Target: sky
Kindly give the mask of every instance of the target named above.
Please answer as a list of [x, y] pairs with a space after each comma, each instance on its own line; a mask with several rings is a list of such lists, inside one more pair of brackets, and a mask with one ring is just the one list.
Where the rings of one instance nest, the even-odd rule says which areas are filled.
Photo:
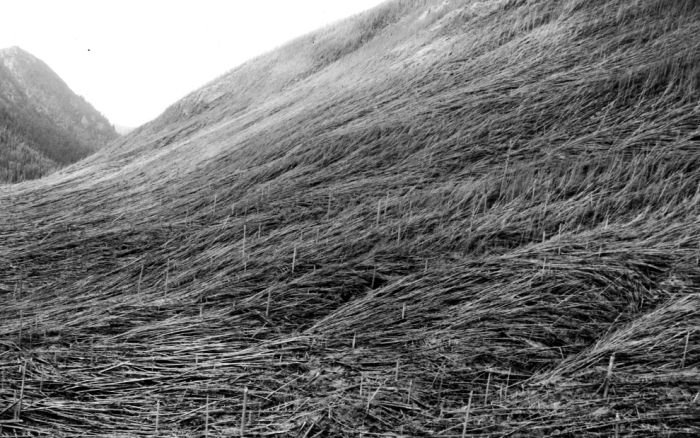
[[114, 124], [127, 127], [136, 127], [156, 117], [177, 100], [247, 60], [271, 50], [296, 37], [380, 4], [383, 0], [62, 0], [2, 0], [0, 7], [0, 48], [18, 46], [44, 61], [78, 94], [84, 97]]

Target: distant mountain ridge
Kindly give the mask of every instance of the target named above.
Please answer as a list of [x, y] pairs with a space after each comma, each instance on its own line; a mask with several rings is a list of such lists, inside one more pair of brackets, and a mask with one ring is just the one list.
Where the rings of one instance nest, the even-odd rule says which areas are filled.
[[133, 131], [133, 130], [137, 128], [134, 127], [115, 124], [114, 127], [116, 132], [121, 135], [126, 135]]
[[0, 50], [0, 181], [13, 182], [40, 177], [55, 169], [77, 161], [102, 147], [119, 136], [108, 120], [83, 98], [75, 94], [59, 76], [44, 62], [17, 46]]

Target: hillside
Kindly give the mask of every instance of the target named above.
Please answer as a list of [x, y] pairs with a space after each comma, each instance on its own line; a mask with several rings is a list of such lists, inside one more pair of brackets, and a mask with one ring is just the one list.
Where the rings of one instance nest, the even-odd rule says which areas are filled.
[[17, 47], [0, 50], [0, 182], [13, 182], [40, 177], [53, 170], [74, 162], [99, 149], [119, 136], [109, 122], [86, 101], [73, 93], [63, 81], [44, 63], [32, 55]]
[[69, 168], [35, 181], [0, 187], [0, 417], [1, 435], [106, 436], [695, 436], [700, 434], [700, 33], [700, 4], [693, 0], [444, 1], [397, 0], [304, 37], [229, 72], [171, 106], [162, 116]]

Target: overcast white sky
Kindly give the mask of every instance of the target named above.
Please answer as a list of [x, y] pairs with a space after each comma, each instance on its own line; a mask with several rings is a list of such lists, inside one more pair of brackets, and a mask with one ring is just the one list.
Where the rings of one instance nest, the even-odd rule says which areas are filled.
[[0, 4], [0, 48], [18, 45], [46, 62], [77, 94], [82, 95], [114, 124], [135, 127], [155, 118], [169, 105], [190, 92], [252, 57], [270, 50], [291, 39], [343, 18], [381, 4], [382, 0], [61, 0], [3, 0]]

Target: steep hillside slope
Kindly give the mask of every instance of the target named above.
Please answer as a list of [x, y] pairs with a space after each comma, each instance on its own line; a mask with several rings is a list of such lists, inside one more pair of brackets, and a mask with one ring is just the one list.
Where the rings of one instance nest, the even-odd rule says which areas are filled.
[[700, 431], [700, 44], [700, 5], [694, 0], [444, 1], [399, 0], [305, 37], [230, 72], [172, 106], [160, 118], [71, 167], [40, 180], [0, 188], [0, 369], [1, 431], [58, 436], [641, 436], [696, 436]]
[[0, 50], [0, 181], [12, 182], [40, 177], [53, 169], [79, 160], [118, 137], [114, 129], [106, 119], [81, 97], [75, 95], [61, 79], [44, 63], [32, 55], [17, 47]]

